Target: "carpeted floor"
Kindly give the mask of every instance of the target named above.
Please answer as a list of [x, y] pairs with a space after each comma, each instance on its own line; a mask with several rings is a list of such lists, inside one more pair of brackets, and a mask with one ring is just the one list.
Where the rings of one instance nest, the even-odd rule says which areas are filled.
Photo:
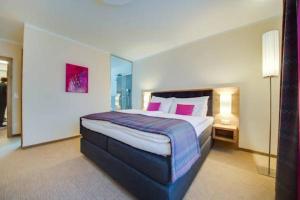
[[[79, 200], [115, 200], [132, 199], [134, 198], [118, 185], [96, 166], [82, 155], [79, 150], [79, 138], [50, 144], [22, 150], [18, 148], [20, 146], [19, 139], [12, 138], [15, 140], [8, 142], [0, 143], [0, 200], [58, 200], [62, 199]], [[247, 200], [245, 199], [265, 200], [274, 199], [274, 179], [257, 174], [256, 167], [256, 156], [252, 154], [240, 151], [233, 150], [223, 145], [216, 144], [206, 160], [197, 176], [185, 197], [185, 199], [191, 200], [198, 199], [204, 200], [208, 199], [221, 200]]]

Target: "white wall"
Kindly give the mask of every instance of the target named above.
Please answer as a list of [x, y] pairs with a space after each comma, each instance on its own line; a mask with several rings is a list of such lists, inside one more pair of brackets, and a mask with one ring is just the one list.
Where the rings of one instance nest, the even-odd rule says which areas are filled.
[[[268, 152], [269, 103], [269, 84], [268, 80], [262, 78], [262, 34], [267, 31], [274, 29], [281, 30], [281, 19], [277, 18], [273, 18], [265, 21], [223, 33], [203, 39], [157, 55], [134, 62], [133, 75], [133, 106], [136, 108], [141, 108], [141, 90], [153, 90], [186, 89], [231, 86], [235, 86], [240, 87], [240, 132], [239, 145], [240, 147], [262, 152]], [[273, 82], [273, 128], [272, 153], [277, 154], [277, 138], [279, 107], [279, 78], [275, 78]]]
[[[71, 137], [79, 134], [79, 117], [90, 113], [106, 111], [110, 109], [110, 83], [109, 54], [56, 34], [48, 32], [30, 25], [26, 24], [24, 32], [24, 50], [23, 83], [23, 146], [27, 146], [50, 141]], [[89, 70], [89, 94], [71, 93], [65, 93], [65, 63], [71, 63], [81, 65], [88, 66]]]
[[21, 129], [21, 90], [22, 80], [21, 76], [22, 72], [22, 46], [5, 40], [0, 39], [0, 56], [9, 57], [13, 59], [13, 80], [12, 85], [13, 89], [12, 110], [12, 133], [13, 135], [20, 134], [22, 130]]

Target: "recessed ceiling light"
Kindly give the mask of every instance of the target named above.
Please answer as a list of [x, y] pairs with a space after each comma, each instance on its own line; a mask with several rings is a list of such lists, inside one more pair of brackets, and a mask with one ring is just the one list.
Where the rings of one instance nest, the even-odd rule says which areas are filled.
[[3, 60], [0, 60], [0, 64], [8, 64], [8, 62]]
[[104, 3], [109, 5], [118, 6], [122, 6], [127, 4], [131, 2], [133, 0], [103, 0]]

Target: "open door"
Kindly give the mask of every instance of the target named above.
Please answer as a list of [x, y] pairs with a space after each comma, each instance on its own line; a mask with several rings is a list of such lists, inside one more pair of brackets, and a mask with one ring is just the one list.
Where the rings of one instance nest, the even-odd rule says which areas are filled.
[[4, 123], [6, 125], [7, 131], [7, 137], [11, 137], [13, 136], [13, 132], [12, 113], [12, 82], [13, 77], [12, 74], [13, 68], [12, 70], [13, 64], [12, 66], [13, 60], [12, 58], [0, 56], [0, 78], [4, 77], [7, 78], [7, 105], [5, 113], [5, 117], [6, 119]]

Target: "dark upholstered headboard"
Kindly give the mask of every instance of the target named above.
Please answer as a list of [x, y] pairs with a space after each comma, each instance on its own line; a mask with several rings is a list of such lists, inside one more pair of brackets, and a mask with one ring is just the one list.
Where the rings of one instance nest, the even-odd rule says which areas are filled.
[[208, 105], [208, 110], [207, 115], [209, 116], [213, 116], [213, 89], [206, 89], [202, 90], [198, 89], [200, 90], [190, 90], [172, 91], [166, 91], [152, 92], [151, 95], [152, 96], [162, 97], [167, 98], [171, 97], [184, 98], [189, 98], [205, 96], [209, 96]]

